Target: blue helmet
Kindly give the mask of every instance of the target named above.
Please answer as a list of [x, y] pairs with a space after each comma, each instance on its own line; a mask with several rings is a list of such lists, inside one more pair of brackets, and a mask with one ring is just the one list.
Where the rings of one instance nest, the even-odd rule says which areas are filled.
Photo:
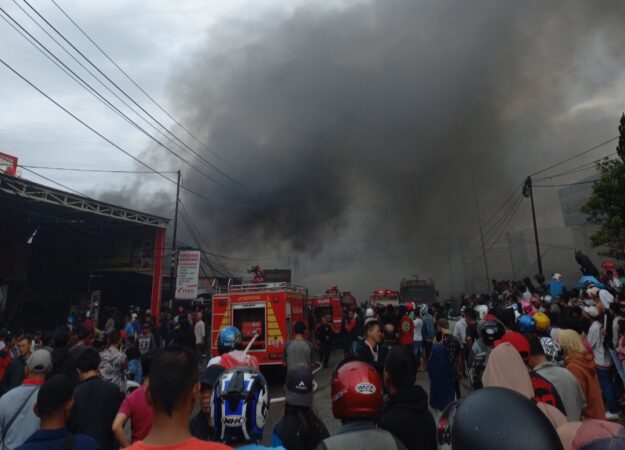
[[242, 336], [240, 332], [236, 327], [232, 326], [226, 326], [220, 330], [218, 337], [217, 343], [218, 351], [220, 355], [231, 351], [236, 349], [240, 345], [242, 340]]
[[521, 333], [527, 333], [534, 332], [535, 330], [535, 322], [534, 318], [528, 315], [522, 315], [518, 318], [517, 325]]
[[211, 415], [210, 420], [214, 430], [214, 434], [219, 441], [226, 443], [236, 441], [254, 442], [262, 439], [270, 402], [269, 397], [268, 385], [263, 375], [249, 368], [240, 367], [223, 372], [215, 383], [211, 399]]
[[73, 315], [69, 315], [67, 318], [67, 323], [71, 325], [75, 325], [76, 323], [76, 319]]

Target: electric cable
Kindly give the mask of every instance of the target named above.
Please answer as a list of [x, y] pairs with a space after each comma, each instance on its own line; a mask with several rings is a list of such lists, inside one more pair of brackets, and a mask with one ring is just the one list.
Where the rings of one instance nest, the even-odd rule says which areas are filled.
[[[30, 33], [8, 13], [4, 9], [0, 7], [0, 11], [13, 21], [17, 26], [42, 48], [53, 58], [64, 67], [63, 71], [68, 75], [68, 71], [72, 74], [71, 78], [110, 109], [129, 123], [136, 129], [187, 165], [211, 181], [223, 187], [225, 187], [221, 182], [201, 170], [193, 164], [182, 157], [149, 133], [142, 127], [114, 105], [104, 96], [69, 67], [44, 45]], [[153, 126], [135, 111], [125, 102], [98, 79], [90, 72], [93, 77], [97, 80], [110, 92], [136, 114], [158, 132], [161, 132]], [[32, 45], [36, 46], [33, 42], [29, 40]], [[80, 65], [88, 71], [82, 64]]]
[[[155, 169], [117, 144], [89, 125], [55, 100], [38, 87], [1, 58], [0, 59], [0, 63], [8, 69], [47, 99], [79, 123], [105, 141], [144, 167], [157, 174], [172, 184], [177, 185], [177, 181], [171, 179]], [[181, 189], [182, 189], [212, 203], [215, 201], [204, 195], [181, 184]]]
[[164, 113], [199, 144], [225, 164], [229, 165], [231, 168], [235, 168], [223, 158], [204, 143], [197, 138], [196, 136], [174, 117], [158, 102], [135, 81], [127, 72], [122, 69], [108, 53], [103, 50], [101, 46], [97, 44], [71, 16], [59, 5], [57, 4], [55, 0], [50, 0], [70, 22], [96, 47], [120, 72]]
[[129, 95], [116, 83], [74, 45], [35, 8], [30, 4], [28, 0], [23, 0], [26, 5], [38, 16], [76, 52], [112, 85], [156, 123], [160, 126], [182, 145], [187, 148], [199, 158], [200, 158], [216, 171], [235, 184], [240, 186], [240, 183], [229, 175], [213, 164], [204, 159], [176, 135], [167, 128]]

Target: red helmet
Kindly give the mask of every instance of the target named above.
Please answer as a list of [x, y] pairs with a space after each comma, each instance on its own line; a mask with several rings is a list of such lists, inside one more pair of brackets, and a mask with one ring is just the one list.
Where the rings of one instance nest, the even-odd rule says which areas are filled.
[[371, 418], [379, 415], [382, 404], [382, 382], [379, 374], [372, 366], [365, 362], [352, 358], [347, 358], [338, 364], [332, 375], [332, 384], [331, 388], [332, 408], [335, 417], [342, 420], [362, 418]]

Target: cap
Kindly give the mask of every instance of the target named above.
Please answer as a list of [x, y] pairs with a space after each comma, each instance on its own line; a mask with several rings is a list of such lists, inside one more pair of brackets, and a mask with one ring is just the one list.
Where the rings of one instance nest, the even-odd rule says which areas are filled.
[[449, 321], [445, 318], [440, 318], [439, 320], [438, 318], [437, 325], [439, 326], [444, 330], [448, 331], [449, 329]]
[[34, 351], [27, 361], [27, 367], [30, 372], [41, 373], [45, 372], [51, 367], [52, 363], [51, 355], [49, 351], [42, 349]]
[[307, 367], [300, 366], [288, 371], [285, 384], [285, 397], [287, 403], [294, 406], [307, 407], [311, 407], [313, 399], [313, 377], [312, 370]]
[[503, 343], [507, 342], [511, 344], [519, 353], [523, 353], [530, 354], [530, 345], [528, 340], [520, 333], [512, 331], [507, 331], [501, 339], [495, 342], [495, 347]]
[[200, 377], [200, 381], [202, 385], [206, 385], [212, 388], [219, 377], [225, 370], [225, 368], [218, 364], [214, 364], [207, 367], [201, 375]]
[[587, 306], [583, 308], [583, 311], [589, 315], [590, 317], [595, 318], [599, 316], [599, 310], [594, 306]]

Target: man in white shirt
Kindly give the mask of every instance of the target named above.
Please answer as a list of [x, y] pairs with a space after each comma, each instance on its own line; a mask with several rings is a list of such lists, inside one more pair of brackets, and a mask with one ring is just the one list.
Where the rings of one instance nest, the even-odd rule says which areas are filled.
[[413, 336], [413, 351], [418, 362], [420, 367], [426, 366], [422, 362], [421, 358], [422, 356], [423, 340], [422, 331], [423, 325], [423, 321], [420, 316], [421, 315], [419, 307], [414, 310], [414, 318], [413, 323], [414, 327]]
[[462, 344], [460, 345], [464, 347], [466, 340], [467, 323], [463, 311], [461, 319], [456, 322], [454, 327], [453, 336]]
[[197, 311], [196, 316], [196, 320], [194, 328], [194, 332], [195, 336], [197, 353], [201, 361], [204, 353], [204, 347], [206, 332], [205, 322], [202, 319], [202, 313]]
[[588, 306], [583, 309], [585, 318], [593, 320], [588, 332], [587, 340], [593, 350], [596, 369], [604, 399], [606, 410], [606, 419], [610, 420], [617, 419], [619, 408], [616, 399], [616, 393], [613, 386], [610, 374], [611, 359], [609, 353], [605, 350], [604, 343], [604, 337], [602, 321], [598, 309], [594, 306]]
[[603, 305], [606, 311], [609, 309], [609, 305], [614, 301], [614, 296], [608, 291], [604, 289], [600, 289], [596, 287], [591, 287], [586, 292], [589, 296], [591, 298], [596, 301], [600, 301]]

